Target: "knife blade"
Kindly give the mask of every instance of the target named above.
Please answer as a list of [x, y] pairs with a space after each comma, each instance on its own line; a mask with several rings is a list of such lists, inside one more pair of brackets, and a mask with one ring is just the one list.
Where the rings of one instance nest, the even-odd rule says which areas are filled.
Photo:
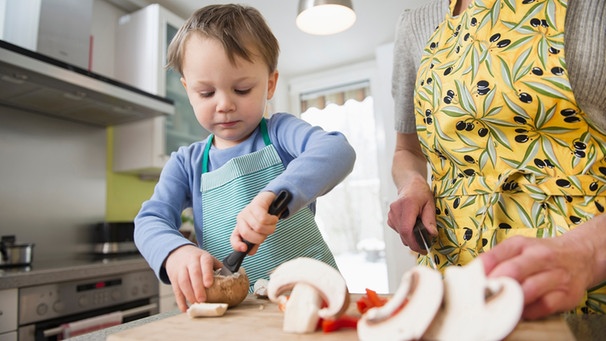
[[[228, 276], [238, 271], [242, 263], [244, 258], [255, 245], [253, 243], [243, 240], [243, 241], [247, 246], [247, 250], [243, 252], [235, 250], [222, 260], [223, 265], [219, 272], [220, 275]], [[288, 204], [293, 196], [286, 190], [281, 190], [269, 206], [268, 213], [280, 217], [286, 209]]]
[[437, 266], [430, 251], [430, 247], [432, 246], [434, 241], [431, 237], [426, 227], [422, 222], [418, 217], [413, 228], [413, 233], [418, 244], [423, 247], [427, 251], [430, 264], [434, 270], [438, 270]]

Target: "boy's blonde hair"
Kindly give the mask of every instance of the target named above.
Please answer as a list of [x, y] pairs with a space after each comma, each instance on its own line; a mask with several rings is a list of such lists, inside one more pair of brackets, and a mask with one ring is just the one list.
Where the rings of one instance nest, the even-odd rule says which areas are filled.
[[[218, 41], [223, 45], [231, 62], [235, 65], [235, 58], [239, 57], [250, 62], [256, 57], [261, 57], [268, 67], [270, 73], [277, 69], [279, 50], [279, 44], [265, 20], [258, 10], [250, 6], [234, 4], [208, 5], [197, 10], [183, 25], [172, 40], [167, 50], [167, 67], [172, 68], [182, 74], [184, 47], [187, 40], [192, 34], [199, 34]], [[257, 52], [260, 56], [255, 55]]]

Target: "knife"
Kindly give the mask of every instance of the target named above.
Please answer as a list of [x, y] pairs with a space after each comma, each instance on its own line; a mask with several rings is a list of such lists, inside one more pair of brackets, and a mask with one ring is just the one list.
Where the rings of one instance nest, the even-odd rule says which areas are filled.
[[416, 222], [413, 228], [413, 233], [418, 244], [425, 249], [428, 253], [428, 257], [431, 265], [434, 270], [438, 269], [436, 264], [430, 251], [430, 248], [433, 244], [433, 240], [424, 224], [422, 222], [420, 218], [417, 218]]
[[[234, 251], [223, 259], [223, 265], [219, 272], [220, 275], [228, 276], [238, 271], [244, 258], [255, 245], [245, 240], [242, 241], [247, 244], [247, 250], [244, 252], [238, 251]], [[268, 211], [269, 214], [280, 217], [286, 209], [288, 204], [293, 196], [286, 190], [281, 190], [270, 205]]]

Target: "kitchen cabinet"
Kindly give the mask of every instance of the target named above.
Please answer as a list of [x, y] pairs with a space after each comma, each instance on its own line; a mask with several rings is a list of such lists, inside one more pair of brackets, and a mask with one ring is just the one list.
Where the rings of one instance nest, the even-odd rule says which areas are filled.
[[180, 147], [205, 138], [209, 135], [197, 122], [177, 72], [165, 69], [167, 46], [185, 20], [156, 4], [154, 4], [120, 18], [117, 33], [115, 68], [117, 79], [151, 93], [172, 99], [175, 106], [175, 114], [168, 117], [160, 117], [114, 127], [113, 171], [118, 172], [134, 173], [142, 175], [158, 175], [171, 153]]
[[18, 323], [17, 319], [18, 309], [18, 289], [10, 289], [0, 290], [0, 341], [17, 341], [17, 333]]
[[[0, 32], [0, 39], [4, 40], [19, 46], [85, 69], [89, 67], [89, 59], [91, 32], [91, 26], [93, 11], [93, 0], [80, 0], [76, 1], [70, 0], [31, 0], [29, 1], [5, 1], [4, 5], [0, 0], [0, 6], [4, 6], [3, 28]], [[65, 20], [65, 13], [70, 13], [69, 20]]]

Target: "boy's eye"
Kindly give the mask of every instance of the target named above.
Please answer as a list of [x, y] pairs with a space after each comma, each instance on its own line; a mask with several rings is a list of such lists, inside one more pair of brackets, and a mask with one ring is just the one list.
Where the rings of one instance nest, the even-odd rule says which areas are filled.
[[243, 95], [247, 94], [252, 90], [250, 89], [236, 89], [233, 91], [237, 94]]
[[206, 98], [212, 97], [214, 95], [214, 91], [208, 91], [206, 92], [200, 92], [200, 96]]

